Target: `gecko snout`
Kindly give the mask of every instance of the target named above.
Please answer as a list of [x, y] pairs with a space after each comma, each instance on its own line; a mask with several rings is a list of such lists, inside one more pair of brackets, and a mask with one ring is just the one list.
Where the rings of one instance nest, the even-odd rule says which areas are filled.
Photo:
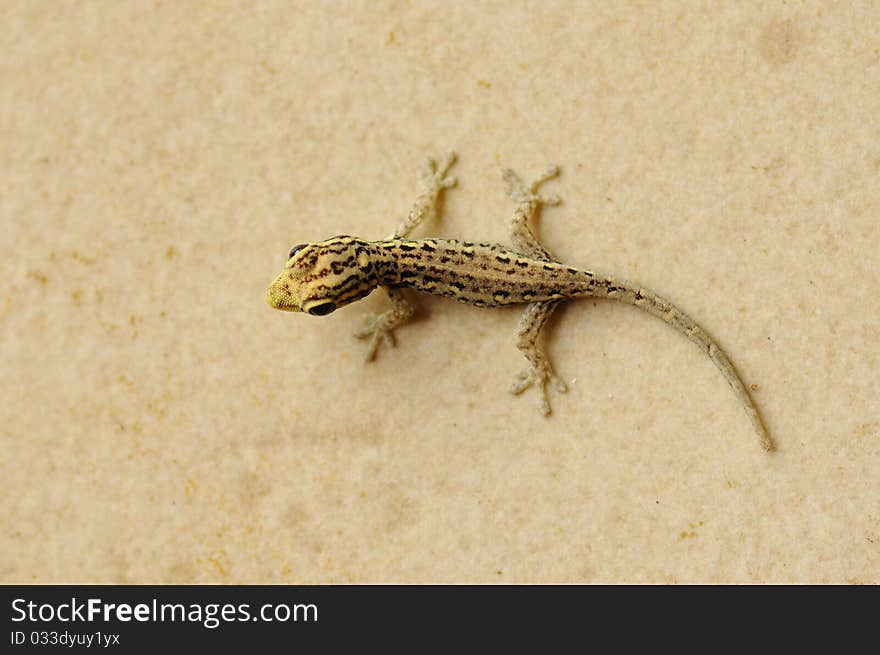
[[292, 281], [287, 271], [285, 271], [274, 280], [267, 290], [266, 297], [267, 304], [271, 307], [279, 310], [292, 312], [301, 311], [301, 307], [297, 298], [293, 292]]

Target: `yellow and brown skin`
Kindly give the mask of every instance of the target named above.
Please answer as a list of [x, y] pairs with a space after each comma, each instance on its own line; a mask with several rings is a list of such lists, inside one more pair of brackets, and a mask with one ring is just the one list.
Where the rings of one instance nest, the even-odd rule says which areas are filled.
[[391, 301], [390, 310], [368, 316], [363, 327], [354, 334], [370, 340], [366, 360], [373, 360], [381, 342], [393, 345], [393, 329], [410, 318], [414, 309], [399, 290], [406, 288], [455, 299], [475, 306], [492, 307], [513, 304], [528, 304], [518, 325], [517, 344], [530, 364], [518, 377], [511, 390], [518, 394], [534, 384], [538, 389], [541, 412], [550, 414], [546, 384], [553, 381], [558, 391], [566, 391], [564, 383], [556, 376], [539, 340], [541, 328], [561, 300], [585, 297], [608, 298], [635, 305], [665, 321], [706, 351], [733, 389], [750, 418], [765, 451], [775, 448], [746, 388], [726, 354], [694, 320], [670, 302], [635, 284], [593, 271], [567, 266], [555, 260], [541, 245], [527, 224], [539, 206], [559, 203], [557, 198], [537, 195], [537, 188], [559, 172], [554, 166], [527, 186], [510, 169], [503, 172], [509, 195], [518, 203], [510, 222], [515, 251], [493, 243], [476, 243], [440, 238], [413, 240], [405, 238], [434, 207], [440, 191], [454, 184], [454, 179], [445, 176], [455, 157], [451, 152], [439, 165], [430, 159], [422, 171], [420, 192], [409, 215], [389, 239], [368, 242], [348, 235], [293, 247], [284, 270], [275, 278], [267, 293], [267, 304], [278, 309], [324, 315], [368, 295], [377, 287], [385, 288]]

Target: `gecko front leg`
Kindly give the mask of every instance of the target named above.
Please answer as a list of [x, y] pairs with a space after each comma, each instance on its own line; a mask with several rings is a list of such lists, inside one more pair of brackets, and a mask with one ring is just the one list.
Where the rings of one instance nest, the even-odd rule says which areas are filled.
[[[552, 382], [558, 392], [567, 392], [566, 384], [556, 375], [540, 340], [540, 332], [547, 320], [561, 301], [556, 300], [533, 303], [527, 306], [520, 319], [517, 331], [517, 347], [527, 358], [529, 366], [518, 374], [510, 392], [518, 395], [534, 384], [539, 394], [540, 412], [548, 416], [551, 412], [546, 383]], [[559, 172], [558, 167], [552, 165], [527, 186], [512, 169], [504, 169], [503, 175], [508, 195], [517, 202], [510, 224], [512, 241], [517, 249], [534, 258], [546, 261], [556, 261], [540, 243], [530, 228], [529, 223], [541, 205], [557, 205], [562, 201], [556, 196], [542, 196], [537, 193], [538, 189], [544, 182], [557, 176]]]
[[[406, 219], [399, 224], [390, 238], [395, 239], [405, 237], [435, 209], [440, 192], [456, 184], [456, 178], [445, 175], [456, 159], [454, 151], [450, 151], [438, 162], [431, 157], [426, 160], [419, 172], [419, 192]], [[368, 362], [374, 360], [381, 343], [391, 347], [395, 345], [393, 330], [410, 319], [414, 312], [414, 307], [404, 296], [400, 290], [384, 287], [391, 302], [391, 308], [383, 312], [369, 314], [365, 317], [363, 326], [353, 334], [358, 338], [369, 338], [369, 344], [364, 358]]]
[[414, 306], [406, 300], [399, 289], [385, 288], [391, 303], [391, 308], [385, 312], [368, 314], [365, 318], [363, 326], [353, 334], [358, 338], [369, 338], [369, 342], [365, 357], [366, 362], [374, 360], [379, 346], [383, 343], [392, 348], [395, 344], [393, 329], [410, 319], [414, 312]]
[[399, 238], [407, 236], [429, 213], [435, 209], [439, 194], [443, 189], [453, 187], [456, 183], [456, 178], [445, 175], [456, 159], [456, 154], [450, 150], [439, 162], [432, 158], [428, 158], [419, 171], [419, 192], [407, 217], [403, 222], [399, 224], [390, 238]]

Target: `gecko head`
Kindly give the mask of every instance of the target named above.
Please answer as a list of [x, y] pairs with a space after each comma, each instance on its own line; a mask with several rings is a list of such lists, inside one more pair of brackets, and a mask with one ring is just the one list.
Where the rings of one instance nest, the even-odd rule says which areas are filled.
[[285, 268], [274, 280], [267, 291], [266, 300], [271, 307], [285, 311], [303, 312], [319, 316], [327, 315], [336, 309], [368, 295], [377, 285], [377, 279], [374, 269], [374, 246], [366, 241], [348, 236], [338, 236], [324, 241], [296, 245], [290, 250]]

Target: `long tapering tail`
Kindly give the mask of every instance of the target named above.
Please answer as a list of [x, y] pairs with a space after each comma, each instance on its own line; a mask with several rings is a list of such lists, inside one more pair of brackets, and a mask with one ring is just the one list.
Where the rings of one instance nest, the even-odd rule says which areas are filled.
[[772, 451], [775, 447], [762, 420], [755, 404], [734, 366], [726, 354], [710, 335], [687, 314], [672, 303], [651, 291], [626, 281], [597, 275], [595, 281], [600, 283], [599, 293], [594, 285], [591, 295], [605, 297], [634, 305], [659, 318], [670, 325], [704, 350], [719, 369], [737, 396], [749, 417], [759, 437], [762, 448], [767, 451]]

